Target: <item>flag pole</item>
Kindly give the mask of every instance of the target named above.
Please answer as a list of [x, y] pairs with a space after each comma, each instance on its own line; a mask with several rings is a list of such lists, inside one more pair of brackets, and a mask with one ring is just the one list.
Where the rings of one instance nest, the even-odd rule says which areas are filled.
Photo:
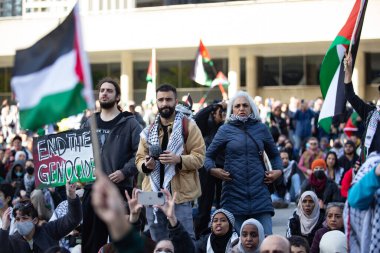
[[95, 169], [99, 171], [103, 172], [103, 170], [100, 155], [100, 147], [99, 142], [96, 131], [97, 131], [97, 125], [96, 121], [95, 110], [93, 111], [93, 115], [90, 116], [90, 121], [91, 137], [92, 141], [93, 149], [95, 164]]
[[363, 6], [365, 1], [361, 1], [360, 4], [360, 8], [359, 15], [358, 15], [356, 20], [354, 29], [351, 37], [351, 41], [349, 47], [348, 54], [350, 54], [351, 53], [352, 45], [355, 44], [356, 34], [360, 19], [361, 19], [362, 14], [363, 10]]

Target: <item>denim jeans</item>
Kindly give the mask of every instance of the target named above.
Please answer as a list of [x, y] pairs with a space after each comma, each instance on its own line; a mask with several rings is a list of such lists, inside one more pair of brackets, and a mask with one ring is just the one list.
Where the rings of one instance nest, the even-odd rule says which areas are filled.
[[291, 185], [289, 193], [290, 193], [290, 200], [293, 201], [297, 201], [295, 200], [299, 197], [301, 189], [301, 179], [299, 175], [300, 174], [295, 173], [291, 178]]
[[[151, 236], [153, 240], [157, 242], [163, 239], [169, 239], [168, 222], [166, 215], [160, 210], [157, 211], [157, 223], [154, 223], [154, 216], [152, 207], [146, 207], [146, 216]], [[189, 234], [191, 238], [195, 241], [195, 237], [193, 225], [192, 210], [191, 202], [186, 202], [179, 204], [175, 204], [175, 214], [178, 220]]]
[[272, 217], [270, 213], [260, 213], [262, 214], [250, 215], [234, 215], [235, 219], [235, 224], [234, 226], [238, 234], [240, 234], [241, 225], [242, 225], [244, 221], [248, 219], [253, 218], [259, 221], [262, 225], [264, 229], [264, 234], [267, 235], [271, 235], [272, 233]]

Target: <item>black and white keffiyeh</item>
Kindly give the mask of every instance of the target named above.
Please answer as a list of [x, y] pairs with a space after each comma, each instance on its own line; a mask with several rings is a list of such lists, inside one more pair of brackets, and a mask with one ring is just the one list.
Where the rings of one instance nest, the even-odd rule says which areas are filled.
[[[345, 228], [349, 238], [349, 244], [350, 252], [372, 252], [370, 253], [380, 252], [380, 188], [375, 192], [373, 204], [369, 209], [364, 210], [360, 210], [349, 206], [347, 200], [344, 209], [344, 214], [345, 224], [349, 224]], [[367, 160], [362, 165], [352, 181], [352, 185], [356, 183], [360, 180], [380, 163], [380, 153], [372, 152], [367, 158]]]
[[368, 124], [365, 138], [364, 145], [368, 151], [372, 143], [377, 127], [380, 120], [380, 107], [377, 107], [377, 111], [376, 109], [372, 114]]
[[[173, 125], [172, 133], [169, 138], [167, 149], [177, 155], [182, 155], [184, 148], [184, 142], [182, 122], [182, 118], [185, 117], [181, 112], [176, 112], [176, 113]], [[158, 132], [159, 134], [160, 118], [158, 114], [152, 126], [147, 127], [141, 132], [140, 136], [147, 141], [148, 145], [160, 145]], [[155, 169], [151, 172], [150, 176], [150, 180], [152, 191], [156, 192], [160, 191], [160, 163], [156, 161]], [[163, 188], [170, 190], [170, 182], [175, 174], [175, 164], [165, 164], [165, 170], [164, 177]]]

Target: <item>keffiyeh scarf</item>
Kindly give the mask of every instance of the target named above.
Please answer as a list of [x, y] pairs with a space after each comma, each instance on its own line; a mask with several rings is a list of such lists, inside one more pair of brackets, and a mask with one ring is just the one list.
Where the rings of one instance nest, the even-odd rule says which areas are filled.
[[[360, 210], [349, 206], [346, 200], [344, 211], [344, 216], [346, 233], [349, 237], [349, 244], [350, 252], [358, 252], [363, 253], [370, 252], [372, 253], [379, 252], [380, 238], [380, 188], [375, 192], [373, 205], [367, 210]], [[380, 153], [372, 152], [367, 158], [367, 160], [363, 163], [353, 180], [352, 185], [360, 180], [380, 163]]]
[[368, 124], [365, 139], [364, 146], [365, 146], [368, 151], [370, 147], [374, 137], [378, 124], [378, 123], [380, 120], [380, 107], [377, 107], [377, 111], [376, 109], [372, 114]]
[[231, 122], [235, 122], [238, 121], [245, 122], [249, 120], [247, 119], [256, 119], [255, 115], [252, 113], [247, 116], [242, 116], [231, 114], [229, 118], [230, 123]]
[[[182, 155], [184, 148], [184, 142], [182, 122], [183, 114], [179, 112], [177, 112], [174, 120], [172, 133], [169, 138], [167, 149], [177, 155]], [[147, 140], [148, 145], [160, 145], [158, 132], [159, 134], [160, 118], [158, 114], [152, 126], [148, 126], [141, 133], [141, 137]], [[150, 176], [150, 180], [152, 191], [156, 192], [160, 191], [160, 163], [156, 161], [155, 169], [151, 172]], [[164, 177], [163, 188], [170, 190], [170, 182], [175, 174], [175, 164], [165, 164], [165, 170]]]

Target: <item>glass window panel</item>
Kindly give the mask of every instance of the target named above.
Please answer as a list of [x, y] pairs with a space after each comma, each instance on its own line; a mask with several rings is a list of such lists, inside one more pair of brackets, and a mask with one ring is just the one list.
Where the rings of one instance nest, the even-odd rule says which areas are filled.
[[324, 56], [322, 55], [314, 55], [310, 56], [307, 56], [306, 59], [306, 74], [307, 78], [306, 85], [318, 85], [320, 84], [320, 80], [319, 77], [321, 64], [323, 60]]
[[110, 63], [109, 66], [108, 76], [112, 77], [113, 79], [120, 80], [121, 72], [121, 63]]
[[241, 87], [245, 87], [246, 85], [246, 58], [241, 58], [240, 61], [240, 79]]
[[178, 87], [179, 79], [179, 62], [177, 61], [159, 61], [158, 65], [159, 67], [159, 72], [157, 85], [161, 84], [166, 83], [170, 84], [176, 87]]
[[146, 89], [147, 85], [146, 79], [148, 67], [149, 67], [149, 62], [134, 62], [133, 67], [134, 88], [135, 89]]
[[366, 81], [367, 84], [376, 84], [380, 83], [380, 53], [367, 53], [366, 56]]
[[184, 88], [188, 88], [195, 87], [191, 78], [191, 74], [193, 70], [193, 67], [194, 61], [190, 60], [188, 61], [181, 61], [181, 82], [179, 87]]
[[282, 84], [285, 85], [304, 85], [306, 80], [305, 81], [303, 58], [302, 56], [292, 56], [290, 57], [282, 57]]
[[279, 85], [279, 57], [258, 57], [257, 62], [258, 60], [258, 70], [259, 82], [259, 86], [275, 86]]
[[107, 64], [91, 64], [91, 71], [93, 83], [94, 89], [96, 89], [96, 86], [99, 81], [103, 78], [107, 76]]

